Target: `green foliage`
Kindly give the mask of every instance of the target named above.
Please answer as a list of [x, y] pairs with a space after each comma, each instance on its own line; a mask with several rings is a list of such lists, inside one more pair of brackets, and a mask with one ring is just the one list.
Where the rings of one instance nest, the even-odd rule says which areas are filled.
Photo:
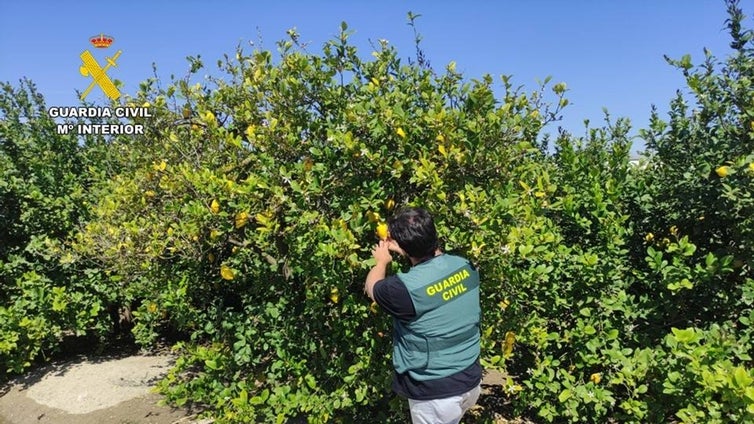
[[652, 299], [646, 332], [648, 342], [655, 343], [657, 365], [654, 374], [664, 385], [652, 388], [648, 394], [658, 401], [656, 421], [673, 416], [685, 422], [743, 422], [751, 420], [752, 402], [743, 385], [750, 372], [752, 345], [750, 337], [751, 286], [754, 246], [752, 196], [754, 191], [754, 110], [751, 83], [754, 73], [752, 31], [742, 29], [743, 15], [736, 1], [728, 1], [728, 24], [733, 52], [725, 61], [719, 61], [706, 49], [704, 63], [694, 68], [689, 55], [677, 60], [667, 59], [685, 75], [692, 100], [687, 100], [680, 92], [671, 104], [668, 123], [654, 115], [649, 129], [642, 132], [649, 148], [647, 161], [636, 175], [630, 201], [637, 242], [640, 237], [648, 245], [646, 263], [650, 276], [636, 287]]
[[53, 121], [48, 116], [41, 96], [30, 82], [24, 81], [18, 90], [7, 84], [1, 84], [2, 94], [0, 101], [0, 115], [2, 122], [0, 129], [0, 162], [3, 178], [0, 184], [1, 207], [0, 234], [4, 243], [0, 247], [0, 257], [4, 258], [23, 249], [34, 234], [45, 234], [53, 238], [61, 237], [71, 230], [83, 211], [79, 206], [84, 198], [79, 171], [83, 165], [75, 137], [56, 135]]
[[[655, 113], [650, 128], [640, 132], [649, 147], [644, 161], [632, 166], [629, 122], [607, 116], [603, 127], [586, 129], [585, 137], [559, 133], [552, 150], [540, 132], [568, 104], [564, 82], [526, 94], [505, 76], [498, 96], [491, 76], [465, 80], [452, 63], [436, 72], [418, 48], [416, 62], [404, 63], [388, 42], [380, 41], [368, 61], [350, 43], [347, 25], [316, 54], [299, 45], [295, 30], [272, 51], [241, 51], [217, 63], [222, 75], [194, 82], [204, 63], [191, 56], [189, 76], [164, 85], [156, 78], [145, 81], [126, 105], [149, 105], [153, 118], [135, 118], [148, 129], [145, 135], [77, 139], [57, 134], [34, 87], [4, 88], [0, 145], [2, 236], [10, 242], [0, 248], [0, 359], [8, 370], [19, 372], [55, 348], [64, 334], [109, 334], [111, 309], [123, 304], [133, 308], [135, 342], [147, 348], [165, 338], [176, 339], [177, 365], [158, 386], [169, 403], [204, 407], [220, 422], [406, 422], [406, 403], [390, 393], [391, 357], [390, 322], [362, 293], [377, 225], [400, 207], [419, 204], [433, 211], [444, 248], [470, 258], [480, 269], [483, 280], [482, 365], [505, 372], [504, 395], [516, 414], [544, 422], [746, 422], [754, 419], [754, 371], [751, 366], [754, 293], [754, 118], [752, 32], [744, 29], [737, 2], [728, 1], [733, 54], [721, 63], [708, 52], [702, 65], [693, 67], [690, 56], [668, 61], [684, 73], [692, 99], [677, 95], [666, 123]], [[409, 266], [395, 261], [393, 271]]]
[[108, 298], [113, 290], [101, 285], [91, 285], [92, 275], [99, 273], [74, 263], [77, 259], [67, 248], [68, 236], [87, 215], [88, 189], [93, 183], [87, 171], [92, 162], [74, 136], [56, 134], [55, 122], [48, 116], [42, 97], [30, 82], [23, 81], [17, 90], [9, 84], [0, 84], [0, 160], [0, 241], [0, 327], [0, 379], [10, 372], [21, 372], [39, 357], [47, 358], [56, 348], [65, 335], [82, 335], [89, 329], [104, 335], [110, 329], [106, 324]]
[[[669, 122], [662, 121], [655, 112], [649, 129], [642, 132], [651, 153], [641, 184], [645, 192], [636, 193], [652, 197], [653, 202], [643, 202], [639, 215], [644, 233], [653, 232], [657, 238], [667, 235], [672, 226], [684, 230], [690, 241], [699, 247], [700, 252], [712, 251], [720, 254], [733, 255], [736, 260], [750, 261], [753, 253], [752, 220], [753, 214], [751, 194], [754, 169], [750, 165], [754, 159], [754, 99], [751, 94], [754, 75], [754, 60], [752, 56], [752, 32], [740, 30], [743, 17], [735, 2], [728, 2], [731, 16], [728, 25], [732, 39], [731, 46], [736, 50], [724, 61], [719, 61], [706, 49], [704, 64], [693, 67], [688, 56], [680, 60], [668, 59], [669, 63], [679, 68], [685, 77], [692, 98], [688, 101], [680, 92], [670, 105]], [[651, 228], [647, 223], [653, 223], [657, 227]]]
[[750, 359], [752, 348], [749, 324], [752, 269], [752, 190], [754, 139], [752, 99], [749, 83], [753, 66], [751, 31], [741, 31], [741, 14], [735, 2], [729, 2], [730, 27], [735, 53], [721, 65], [708, 53], [705, 64], [694, 70], [689, 57], [671, 63], [683, 69], [698, 109], [690, 113], [681, 94], [671, 105], [670, 123], [663, 123], [655, 113], [651, 129], [642, 132], [649, 149], [646, 160], [632, 168], [628, 159], [627, 123], [620, 120], [598, 129], [589, 129], [583, 140], [561, 133], [551, 160], [531, 165], [537, 178], [518, 182], [527, 199], [512, 208], [513, 225], [508, 226], [507, 260], [500, 274], [510, 289], [497, 307], [504, 310], [486, 330], [492, 345], [499, 349], [489, 365], [502, 364], [513, 377], [507, 385], [520, 413], [533, 412], [546, 422], [604, 422], [612, 419], [624, 422], [666, 422], [677, 418], [685, 422], [743, 422], [751, 420]]
[[[663, 393], [680, 406], [675, 415], [684, 423], [706, 422], [713, 423], [738, 422], [750, 422], [754, 417], [754, 371], [747, 365], [751, 363], [750, 349], [751, 343], [751, 332], [747, 323], [744, 328], [745, 336], [740, 337], [741, 329], [736, 329], [730, 322], [722, 325], [712, 324], [709, 330], [700, 330], [693, 327], [681, 330], [672, 327], [672, 333], [667, 336], [665, 342], [668, 349], [664, 370]], [[744, 322], [748, 322], [751, 316], [742, 316]]]

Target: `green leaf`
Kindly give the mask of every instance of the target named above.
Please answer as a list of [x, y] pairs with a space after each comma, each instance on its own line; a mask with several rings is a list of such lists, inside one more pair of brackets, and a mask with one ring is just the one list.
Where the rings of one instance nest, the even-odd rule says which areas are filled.
[[689, 343], [698, 341], [700, 338], [695, 328], [691, 327], [683, 330], [673, 327], [671, 330], [676, 340], [680, 343]]
[[739, 388], [745, 388], [750, 386], [752, 382], [752, 379], [749, 374], [744, 367], [738, 366], [735, 370], [733, 374], [734, 380], [736, 384]]
[[518, 250], [521, 255], [525, 257], [529, 254], [534, 250], [534, 247], [531, 245], [521, 245]]
[[559, 394], [558, 399], [561, 404], [570, 398], [571, 398], [572, 394], [572, 393], [569, 389], [565, 389]]
[[754, 403], [754, 387], [749, 386], [751, 387], [745, 387], [745, 396], [750, 400], [753, 405]]
[[687, 70], [691, 68], [692, 66], [691, 60], [691, 56], [688, 54], [684, 54], [681, 59], [680, 58], [679, 64], [682, 68]]
[[355, 390], [355, 399], [357, 403], [361, 403], [364, 400], [365, 396], [365, 388], [361, 387]]
[[252, 405], [258, 405], [262, 404], [268, 399], [270, 394], [269, 389], [264, 389], [259, 395], [252, 397], [248, 402]]
[[310, 374], [307, 374], [305, 377], [305, 381], [307, 385], [310, 389], [314, 389], [318, 386], [317, 385], [315, 378]]
[[598, 262], [598, 256], [595, 254], [590, 253], [586, 253], [581, 256], [581, 262], [585, 265], [590, 267], [596, 265]]

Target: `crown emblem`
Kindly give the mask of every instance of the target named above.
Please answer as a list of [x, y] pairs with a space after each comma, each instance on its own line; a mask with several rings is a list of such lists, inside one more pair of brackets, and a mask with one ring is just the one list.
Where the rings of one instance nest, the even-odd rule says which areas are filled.
[[113, 37], [108, 35], [102, 34], [90, 37], [90, 41], [93, 46], [97, 48], [107, 48], [113, 43], [114, 39]]

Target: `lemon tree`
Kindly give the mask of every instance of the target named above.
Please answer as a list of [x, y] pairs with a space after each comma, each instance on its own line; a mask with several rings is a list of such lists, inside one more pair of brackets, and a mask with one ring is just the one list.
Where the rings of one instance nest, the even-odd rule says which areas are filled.
[[[299, 47], [296, 33], [278, 44], [277, 54], [262, 49], [249, 53], [239, 50], [218, 64], [223, 76], [195, 84], [190, 76], [164, 86], [148, 80], [130, 102], [151, 104], [154, 116], [144, 137], [116, 139], [113, 143], [127, 150], [123, 171], [111, 179], [75, 242], [75, 252], [118, 279], [125, 301], [134, 307], [136, 341], [147, 347], [167, 334], [178, 335], [181, 359], [160, 388], [176, 404], [197, 403], [215, 409], [218, 419], [230, 422], [281, 421], [303, 415], [311, 422], [363, 420], [405, 421], [404, 404], [389, 392], [391, 374], [389, 321], [362, 293], [372, 245], [387, 237], [386, 218], [401, 206], [422, 205], [435, 212], [446, 250], [458, 249], [480, 263], [493, 263], [496, 257], [484, 254], [504, 245], [499, 233], [507, 219], [488, 210], [491, 201], [504, 210], [509, 183], [520, 164], [543, 156], [537, 139], [540, 129], [560, 112], [543, 101], [544, 89], [528, 94], [514, 88], [508, 76], [498, 82], [505, 93], [500, 100], [494, 97], [492, 76], [466, 82], [452, 63], [440, 72], [416, 63], [404, 63], [390, 44], [381, 41], [366, 61], [348, 41], [350, 32], [344, 23], [339, 35], [313, 54]], [[490, 294], [498, 291], [495, 270], [489, 268]], [[190, 58], [194, 73], [204, 66], [199, 58]], [[557, 100], [565, 94], [562, 88], [548, 94]]]

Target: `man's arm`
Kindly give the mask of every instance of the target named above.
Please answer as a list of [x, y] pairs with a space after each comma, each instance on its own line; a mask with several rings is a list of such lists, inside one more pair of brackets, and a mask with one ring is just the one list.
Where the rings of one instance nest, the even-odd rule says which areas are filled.
[[365, 292], [370, 299], [374, 300], [373, 289], [375, 284], [379, 281], [385, 278], [386, 274], [387, 263], [377, 263], [370, 271], [366, 278], [365, 287]]
[[392, 259], [389, 248], [389, 243], [385, 241], [380, 241], [380, 243], [376, 246], [372, 252], [376, 262], [368, 274], [366, 278], [364, 290], [370, 299], [374, 300], [373, 289], [375, 284], [386, 277], [386, 270]]

